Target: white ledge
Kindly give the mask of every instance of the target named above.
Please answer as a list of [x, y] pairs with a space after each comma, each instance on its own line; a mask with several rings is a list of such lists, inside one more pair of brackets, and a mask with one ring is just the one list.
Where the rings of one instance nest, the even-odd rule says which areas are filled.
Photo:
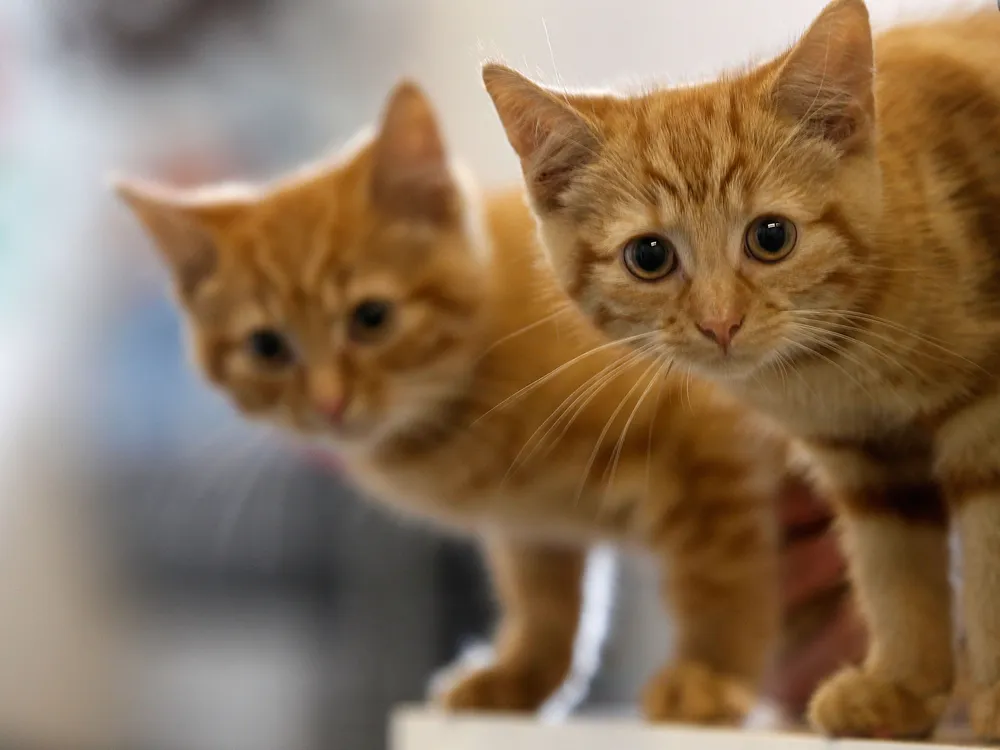
[[803, 733], [782, 733], [754, 730], [740, 731], [652, 726], [631, 719], [575, 718], [563, 723], [548, 724], [526, 718], [449, 715], [423, 708], [403, 708], [396, 712], [392, 720], [390, 750], [686, 750], [690, 748], [698, 750], [920, 750], [939, 749], [966, 750], [976, 746], [934, 743], [834, 740]]

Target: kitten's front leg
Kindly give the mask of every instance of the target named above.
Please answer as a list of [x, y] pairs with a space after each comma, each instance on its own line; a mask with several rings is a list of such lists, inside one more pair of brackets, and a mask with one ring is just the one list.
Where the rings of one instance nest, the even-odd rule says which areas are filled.
[[[672, 609], [677, 630], [675, 654], [670, 664], [652, 678], [645, 689], [643, 699], [644, 713], [650, 720], [729, 725], [741, 723], [756, 702], [765, 666], [772, 654], [778, 623], [776, 513], [770, 498], [754, 504], [739, 501], [742, 488], [720, 487], [717, 495], [715, 490], [696, 487], [663, 524], [665, 534], [659, 542], [665, 562], [665, 598]], [[706, 483], [719, 483], [715, 477], [708, 477]]]
[[840, 483], [839, 515], [856, 594], [870, 632], [870, 648], [862, 668], [845, 668], [817, 689], [809, 709], [810, 722], [827, 735], [888, 738], [925, 738], [932, 734], [950, 696], [954, 671], [950, 588], [948, 575], [947, 517], [941, 488], [917, 464], [900, 464], [889, 467], [874, 466], [861, 448], [852, 456], [846, 448], [829, 466]]
[[1000, 395], [993, 394], [973, 404], [947, 421], [939, 430], [936, 438], [937, 470], [947, 494], [960, 539], [962, 611], [966, 642], [968, 671], [972, 684], [969, 718], [976, 736], [983, 741], [1000, 742]]
[[493, 664], [465, 675], [443, 695], [442, 704], [450, 710], [467, 710], [529, 712], [537, 710], [562, 684], [571, 671], [575, 640], [582, 607], [582, 582], [586, 556], [585, 550], [570, 547], [548, 546], [512, 539], [493, 539], [486, 546], [486, 554], [502, 610], [502, 617], [495, 645], [496, 657]]
[[961, 544], [962, 572], [962, 607], [964, 615], [969, 668], [973, 689], [969, 716], [974, 732], [979, 739], [991, 742], [1000, 742], [1000, 482], [991, 490], [982, 489], [956, 492], [953, 500]]

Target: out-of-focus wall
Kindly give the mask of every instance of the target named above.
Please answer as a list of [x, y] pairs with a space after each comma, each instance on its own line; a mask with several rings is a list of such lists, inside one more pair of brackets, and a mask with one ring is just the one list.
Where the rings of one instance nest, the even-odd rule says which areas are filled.
[[[486, 58], [499, 59], [552, 85], [631, 89], [652, 83], [687, 83], [704, 79], [725, 68], [743, 65], [753, 57], [766, 57], [794, 39], [825, 4], [825, 0], [703, 0], [694, 3], [677, 0], [625, 0], [576, 2], [572, 0], [514, 0], [458, 3], [445, 0], [426, 2], [427, 22], [418, 30], [414, 58], [400, 60], [399, 70], [413, 74], [428, 85], [445, 112], [451, 141], [482, 175], [492, 180], [514, 180], [517, 166], [479, 79], [479, 63]], [[876, 26], [956, 5], [952, 0], [868, 0]]]

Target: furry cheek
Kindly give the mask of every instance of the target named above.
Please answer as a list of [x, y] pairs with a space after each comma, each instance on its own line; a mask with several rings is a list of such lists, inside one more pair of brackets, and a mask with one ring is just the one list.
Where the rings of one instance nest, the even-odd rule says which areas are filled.
[[232, 349], [217, 358], [216, 369], [212, 372], [205, 370], [212, 382], [233, 400], [240, 410], [257, 417], [269, 417], [273, 411], [283, 408], [292, 408], [295, 400], [291, 382], [293, 370], [269, 373], [262, 372], [260, 367], [251, 362], [245, 353], [239, 349]]
[[586, 269], [585, 248], [589, 247], [579, 233], [577, 227], [552, 212], [538, 212], [538, 230], [542, 241], [541, 245], [546, 261], [550, 264], [560, 285], [570, 296], [580, 304], [585, 302], [579, 297], [584, 285]]
[[284, 388], [277, 384], [256, 382], [245, 380], [233, 380], [224, 388], [243, 412], [260, 417], [265, 417], [275, 410], [284, 406], [286, 401]]
[[616, 266], [596, 275], [580, 296], [582, 305], [597, 327], [609, 335], [619, 338], [657, 332], [669, 332], [676, 328], [681, 317], [676, 279], [667, 278], [656, 282], [640, 282], [626, 276], [625, 272]]

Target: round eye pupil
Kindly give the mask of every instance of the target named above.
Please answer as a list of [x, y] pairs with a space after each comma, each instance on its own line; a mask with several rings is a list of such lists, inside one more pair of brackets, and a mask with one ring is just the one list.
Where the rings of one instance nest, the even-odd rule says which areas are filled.
[[624, 264], [629, 272], [638, 279], [645, 281], [657, 281], [670, 275], [678, 266], [676, 252], [672, 244], [665, 238], [655, 235], [638, 236], [631, 240], [625, 245], [623, 253]]
[[362, 303], [356, 308], [354, 316], [356, 323], [364, 328], [371, 329], [376, 329], [383, 325], [388, 316], [388, 304], [378, 301], [367, 301]]
[[384, 300], [370, 299], [362, 302], [355, 307], [351, 319], [349, 329], [349, 335], [356, 341], [364, 343], [370, 343], [380, 336], [390, 320], [393, 311], [391, 303]]
[[634, 255], [634, 260], [637, 267], [648, 273], [654, 273], [661, 269], [666, 260], [667, 252], [663, 242], [657, 238], [653, 237], [647, 237], [639, 240], [637, 243]]
[[756, 230], [756, 240], [759, 247], [766, 252], [773, 253], [780, 253], [785, 247], [787, 239], [787, 232], [784, 222], [776, 219], [762, 221], [758, 226]]
[[797, 238], [797, 230], [795, 224], [781, 216], [775, 215], [767, 215], [756, 218], [748, 227], [745, 236], [744, 244], [746, 253], [752, 258], [765, 263], [773, 263], [781, 261], [787, 257], [795, 247]]
[[271, 362], [282, 361], [288, 358], [290, 351], [285, 339], [275, 331], [267, 329], [262, 329], [253, 332], [249, 339], [249, 344], [252, 351], [257, 357]]

